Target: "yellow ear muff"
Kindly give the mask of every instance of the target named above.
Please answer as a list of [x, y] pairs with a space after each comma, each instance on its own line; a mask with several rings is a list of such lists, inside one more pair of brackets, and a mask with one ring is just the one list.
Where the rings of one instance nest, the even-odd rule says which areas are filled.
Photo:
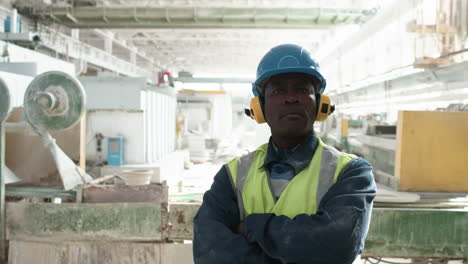
[[250, 110], [246, 109], [246, 114], [255, 120], [258, 124], [265, 123], [265, 120], [263, 112], [261, 106], [260, 102], [260, 98], [258, 96], [253, 98], [252, 97], [250, 104]]
[[335, 105], [331, 105], [331, 101], [329, 96], [322, 94], [320, 96], [320, 104], [318, 108], [316, 119], [316, 121], [323, 121], [327, 119], [327, 117], [333, 113], [335, 109]]

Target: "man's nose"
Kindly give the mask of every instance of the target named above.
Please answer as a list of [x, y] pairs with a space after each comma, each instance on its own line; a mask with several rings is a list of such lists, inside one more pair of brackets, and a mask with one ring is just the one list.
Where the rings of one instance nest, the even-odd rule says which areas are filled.
[[284, 100], [285, 104], [292, 104], [299, 103], [299, 100], [297, 94], [293, 92], [290, 91], [286, 93]]

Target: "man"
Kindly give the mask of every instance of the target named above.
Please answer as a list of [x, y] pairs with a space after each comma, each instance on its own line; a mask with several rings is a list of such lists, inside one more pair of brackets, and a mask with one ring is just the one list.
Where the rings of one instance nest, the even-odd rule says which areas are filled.
[[350, 264], [362, 252], [369, 225], [375, 190], [372, 168], [367, 161], [350, 154], [342, 153], [323, 143], [314, 133], [313, 124], [326, 107], [319, 103], [326, 99], [322, 93], [327, 83], [319, 72], [319, 67], [308, 51], [297, 45], [285, 44], [273, 48], [264, 56], [257, 69], [257, 78], [253, 85], [253, 92], [257, 97], [261, 108], [252, 110], [256, 120], [261, 122], [263, 112], [272, 134], [269, 142], [248, 155], [234, 159], [220, 169], [210, 190], [205, 193], [203, 203], [194, 220], [194, 234], [193, 249], [195, 263], [267, 263]]

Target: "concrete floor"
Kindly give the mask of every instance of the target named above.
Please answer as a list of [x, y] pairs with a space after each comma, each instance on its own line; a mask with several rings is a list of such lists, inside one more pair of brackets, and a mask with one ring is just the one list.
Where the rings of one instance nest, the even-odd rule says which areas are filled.
[[169, 186], [169, 199], [172, 201], [181, 201], [179, 200], [188, 201], [202, 201], [202, 196], [205, 191], [209, 190], [213, 182], [213, 180], [216, 174], [222, 166], [222, 164], [215, 164], [206, 162], [208, 163], [197, 164], [193, 164], [189, 169], [184, 171], [182, 183], [182, 189], [177, 185]]

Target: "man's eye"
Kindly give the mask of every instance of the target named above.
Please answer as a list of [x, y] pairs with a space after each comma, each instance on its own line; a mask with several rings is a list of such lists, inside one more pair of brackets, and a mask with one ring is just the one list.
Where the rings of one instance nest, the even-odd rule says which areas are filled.
[[276, 89], [272, 91], [272, 95], [277, 95], [282, 94], [282, 91], [284, 91], [280, 89]]
[[309, 92], [309, 90], [305, 88], [300, 88], [302, 89], [298, 89], [297, 92], [301, 94], [308, 94]]

